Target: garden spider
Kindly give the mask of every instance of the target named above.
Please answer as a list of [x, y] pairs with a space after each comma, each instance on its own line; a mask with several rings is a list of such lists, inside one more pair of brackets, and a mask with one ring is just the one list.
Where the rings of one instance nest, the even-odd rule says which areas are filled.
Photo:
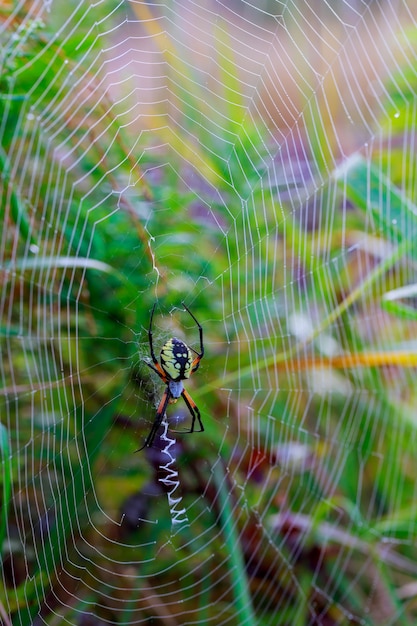
[[[151, 447], [165, 414], [168, 404], [176, 403], [181, 395], [192, 417], [191, 427], [189, 431], [182, 432], [193, 433], [196, 418], [201, 429], [195, 432], [203, 432], [204, 428], [201, 420], [200, 411], [184, 387], [182, 381], [187, 379], [198, 369], [200, 362], [204, 355], [203, 334], [203, 329], [195, 317], [184, 303], [182, 304], [198, 326], [200, 341], [200, 353], [189, 347], [182, 341], [174, 337], [168, 340], [162, 348], [159, 363], [154, 352], [153, 343], [152, 323], [156, 304], [152, 308], [148, 333], [150, 352], [153, 364], [148, 361], [144, 361], [162, 380], [166, 384], [166, 388], [161, 398], [151, 430], [144, 444], [138, 451], [147, 447]], [[196, 355], [193, 360], [192, 351]]]

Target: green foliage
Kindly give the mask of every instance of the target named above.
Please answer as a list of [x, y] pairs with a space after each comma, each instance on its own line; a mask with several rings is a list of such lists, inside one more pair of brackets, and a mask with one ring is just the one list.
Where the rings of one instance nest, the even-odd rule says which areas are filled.
[[[264, 120], [247, 118], [247, 102], [224, 24], [219, 24], [217, 58], [219, 89], [214, 96], [203, 80], [191, 75], [170, 41], [165, 42], [177, 122], [155, 131], [154, 142], [166, 150], [138, 142], [131, 151], [131, 140], [95, 74], [84, 70], [98, 49], [97, 18], [76, 2], [78, 30], [55, 35], [53, 14], [49, 23], [19, 18], [2, 31], [4, 54], [0, 84], [2, 194], [0, 211], [5, 227], [2, 287], [11, 307], [1, 324], [0, 343], [4, 357], [1, 411], [2, 513], [0, 531], [6, 585], [0, 597], [14, 624], [30, 625], [40, 609], [47, 623], [55, 623], [45, 597], [61, 619], [74, 624], [84, 610], [117, 624], [139, 623], [152, 614], [146, 602], [136, 598], [129, 577], [151, 589], [156, 576], [194, 621], [212, 621], [207, 608], [221, 598], [224, 614], [240, 623], [272, 623], [277, 598], [286, 598], [278, 624], [307, 624], [312, 612], [327, 607], [328, 624], [348, 623], [340, 605], [376, 625], [379, 613], [364, 615], [369, 579], [357, 576], [364, 554], [378, 572], [378, 594], [392, 598], [403, 624], [411, 624], [416, 613], [403, 607], [394, 592], [401, 581], [394, 567], [415, 558], [414, 488], [415, 392], [407, 373], [395, 386], [384, 368], [417, 365], [402, 348], [415, 331], [415, 285], [403, 290], [406, 261], [415, 262], [414, 174], [399, 189], [386, 154], [351, 159], [333, 172], [319, 104], [307, 112], [305, 142], [323, 188], [317, 219], [311, 222], [311, 193], [268, 177], [275, 145]], [[149, 428], [160, 391], [141, 360], [148, 353], [146, 332], [151, 305], [158, 299], [155, 339], [159, 346], [171, 306], [170, 325], [195, 343], [194, 330], [178, 311], [189, 293], [196, 297], [191, 306], [204, 328], [207, 354], [190, 387], [202, 410], [205, 433], [180, 439], [178, 458], [184, 502], [192, 522], [188, 541], [172, 546], [170, 514], [166, 499], [151, 490], [158, 486], [156, 460], [133, 454]], [[376, 340], [363, 331], [361, 322], [370, 309], [381, 321], [389, 310], [388, 333], [376, 328]], [[378, 541], [386, 536], [407, 541], [405, 553], [387, 557]], [[54, 595], [60, 583], [73, 596], [75, 579], [78, 607]], [[67, 111], [73, 89], [80, 90], [78, 111]], [[235, 464], [222, 474], [218, 451]], [[338, 575], [338, 558], [348, 552], [350, 564]], [[27, 175], [22, 175], [18, 158], [29, 153]], [[62, 554], [68, 556], [64, 584], [60, 579]], [[104, 541], [118, 521], [122, 520], [114, 541]], [[274, 497], [280, 480], [287, 502]], [[318, 588], [329, 589], [326, 601], [314, 594]], [[267, 394], [275, 394], [271, 411], [265, 409]], [[137, 523], [146, 517], [158, 519], [158, 525]], [[127, 579], [123, 589], [116, 585], [118, 573]], [[279, 551], [283, 567], [270, 566]], [[136, 523], [128, 525], [129, 514], [137, 510]], [[17, 502], [22, 475], [28, 477]], [[102, 2], [103, 17], [113, 5]], [[245, 420], [247, 406], [255, 417]], [[215, 497], [206, 487], [211, 479]], [[14, 567], [21, 577], [12, 581]], [[79, 565], [84, 557], [91, 569]]]

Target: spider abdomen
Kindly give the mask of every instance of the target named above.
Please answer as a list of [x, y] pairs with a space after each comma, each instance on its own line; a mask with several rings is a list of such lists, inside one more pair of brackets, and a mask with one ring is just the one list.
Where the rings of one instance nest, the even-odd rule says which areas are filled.
[[192, 359], [192, 355], [191, 351], [185, 343], [175, 337], [173, 337], [166, 342], [161, 351], [161, 366], [171, 381], [179, 381], [189, 378], [191, 373]]

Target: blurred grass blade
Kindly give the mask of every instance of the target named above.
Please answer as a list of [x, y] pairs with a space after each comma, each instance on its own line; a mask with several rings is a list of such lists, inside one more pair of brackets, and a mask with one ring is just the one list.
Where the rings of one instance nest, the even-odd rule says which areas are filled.
[[[336, 172], [336, 179], [349, 200], [366, 213], [371, 210], [374, 217], [385, 236], [390, 235], [398, 244], [405, 239], [409, 240], [414, 237], [417, 231], [417, 206], [410, 201], [399, 188], [397, 188], [383, 172], [372, 165], [359, 155], [354, 155], [340, 168]], [[411, 253], [416, 256], [417, 252], [411, 249]]]
[[[200, 146], [204, 144], [201, 136], [205, 129], [199, 118], [203, 117], [210, 120], [213, 114], [212, 108], [208, 106], [206, 97], [195, 95], [195, 79], [189, 69], [189, 65], [181, 59], [181, 54], [169, 32], [160, 26], [161, 22], [146, 3], [132, 3], [131, 8], [135, 15], [147, 32], [167, 64], [169, 85], [172, 100], [175, 105], [175, 112], [180, 111], [183, 118], [187, 123], [184, 128], [176, 128], [170, 124], [158, 125], [154, 127], [154, 132], [162, 136], [167, 145], [182, 158], [191, 163], [200, 174], [214, 185], [222, 183], [221, 173], [218, 168], [215, 159], [211, 158], [207, 150], [202, 150]], [[154, 124], [160, 116], [149, 116], [149, 121]]]
[[21, 200], [16, 193], [10, 178], [8, 160], [7, 154], [0, 145], [0, 158], [1, 184], [2, 188], [1, 197], [1, 210], [6, 221], [8, 212], [6, 209], [8, 200], [10, 204], [10, 216], [24, 242], [30, 241], [31, 244], [37, 247], [37, 242], [32, 233], [32, 228], [25, 208]]
[[3, 564], [3, 546], [6, 535], [8, 523], [8, 512], [10, 503], [12, 482], [11, 480], [10, 459], [10, 450], [8, 434], [6, 427], [0, 423], [0, 451], [2, 463], [1, 483], [2, 485], [0, 531], [0, 559]]
[[245, 564], [238, 535], [236, 531], [236, 523], [231, 504], [230, 492], [227, 487], [227, 478], [224, 472], [221, 463], [216, 463], [213, 468], [213, 475], [219, 497], [220, 512], [219, 517], [219, 521], [225, 540], [227, 554], [229, 555], [230, 563], [231, 586], [233, 590], [235, 601], [237, 623], [242, 624], [248, 624], [255, 626], [257, 622], [253, 609], [247, 577]]
[[34, 269], [77, 269], [75, 268], [94, 270], [112, 275], [118, 277], [121, 282], [128, 282], [123, 274], [110, 265], [99, 260], [81, 257], [69, 257], [65, 256], [51, 257], [44, 256], [42, 257], [22, 258], [12, 262], [8, 262], [3, 265], [1, 269], [9, 271], [17, 270], [24, 271]]
[[[417, 319], [417, 309], [413, 304], [417, 296], [417, 284], [409, 284], [389, 291], [384, 294], [382, 298], [382, 305], [384, 309], [390, 313], [394, 314], [401, 318], [416, 321]], [[409, 299], [411, 303], [409, 305], [403, 302], [404, 299]]]

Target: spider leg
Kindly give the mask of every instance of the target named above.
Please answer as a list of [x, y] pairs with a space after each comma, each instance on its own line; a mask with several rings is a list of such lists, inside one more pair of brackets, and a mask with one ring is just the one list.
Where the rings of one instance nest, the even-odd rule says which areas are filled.
[[145, 360], [145, 362], [148, 366], [155, 371], [162, 380], [166, 383], [167, 381], [166, 375], [163, 370], [158, 361], [155, 354], [153, 344], [153, 332], [152, 330], [153, 318], [156, 306], [156, 302], [155, 302], [152, 309], [150, 318], [150, 322], [148, 332], [148, 337], [150, 352], [153, 363], [153, 365]]
[[167, 383], [167, 377], [165, 373], [163, 371], [159, 363], [157, 361], [155, 365], [145, 360], [144, 359], [144, 363], [155, 372], [157, 373], [159, 377], [163, 380], [164, 383]]
[[148, 332], [148, 337], [151, 356], [152, 360], [155, 365], [158, 364], [158, 361], [155, 354], [153, 346], [153, 333], [152, 328], [153, 318], [156, 306], [156, 302], [155, 302], [152, 309], [150, 318], [150, 322]]
[[197, 419], [201, 430], [195, 432], [204, 432], [204, 427], [202, 423], [201, 418], [200, 412], [197, 406], [187, 391], [184, 388], [181, 394], [183, 398], [186, 405], [187, 406], [192, 417], [192, 421], [190, 430], [185, 432], [193, 433], [194, 431], [195, 420]]
[[157, 410], [154, 422], [150, 432], [148, 436], [145, 441], [144, 445], [136, 451], [137, 453], [146, 447], [151, 448], [158, 430], [164, 417], [166, 410], [168, 404], [171, 396], [171, 393], [167, 387], [163, 394]]
[[200, 355], [198, 355], [193, 361], [191, 365], [191, 370], [190, 375], [194, 373], [198, 369], [202, 356]]
[[193, 360], [191, 368], [191, 373], [194, 373], [198, 369], [200, 361], [203, 358], [204, 354], [203, 331], [203, 329], [193, 314], [183, 302], [182, 304], [187, 311], [195, 322], [199, 330], [200, 346], [200, 353], [194, 350], [193, 351], [198, 356]]

